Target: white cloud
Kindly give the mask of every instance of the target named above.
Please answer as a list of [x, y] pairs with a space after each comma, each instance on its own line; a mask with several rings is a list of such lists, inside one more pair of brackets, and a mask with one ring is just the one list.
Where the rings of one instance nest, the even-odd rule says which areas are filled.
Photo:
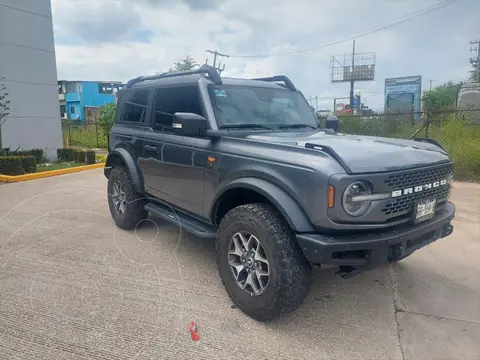
[[[223, 1], [193, 0], [138, 0], [134, 2], [126, 0], [52, 0], [59, 79], [123, 80], [168, 69], [176, 61], [190, 55], [202, 64], [207, 56], [206, 49], [215, 49], [231, 55], [284, 53], [321, 45], [388, 21], [438, 2], [434, 0], [365, 0], [361, 1], [343, 0], [287, 0], [227, 0]], [[480, 13], [480, 3], [476, 0], [464, 0], [456, 4], [433, 13], [358, 39], [357, 52], [377, 52], [376, 81], [359, 83], [355, 86], [367, 100], [367, 104], [375, 108], [382, 107], [384, 78], [398, 76], [423, 75], [424, 88], [431, 78], [438, 84], [448, 80], [458, 80], [468, 77], [468, 42], [478, 35], [478, 22], [476, 14]], [[288, 75], [307, 97], [318, 96], [320, 105], [333, 107], [333, 98], [349, 96], [349, 84], [331, 84], [329, 64], [331, 55], [351, 52], [351, 41], [336, 45], [304, 52], [295, 55], [261, 58], [221, 58], [226, 65], [225, 76], [239, 76], [256, 77], [282, 73]], [[135, 41], [138, 32], [148, 33], [148, 43]]]

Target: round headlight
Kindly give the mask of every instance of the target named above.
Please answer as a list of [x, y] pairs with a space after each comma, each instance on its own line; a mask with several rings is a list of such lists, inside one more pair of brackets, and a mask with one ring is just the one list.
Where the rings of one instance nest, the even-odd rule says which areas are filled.
[[355, 198], [363, 195], [367, 195], [371, 194], [370, 186], [366, 183], [361, 181], [357, 181], [348, 186], [345, 191], [343, 195], [343, 207], [347, 214], [353, 217], [363, 216], [369, 208], [372, 200], [360, 200]]

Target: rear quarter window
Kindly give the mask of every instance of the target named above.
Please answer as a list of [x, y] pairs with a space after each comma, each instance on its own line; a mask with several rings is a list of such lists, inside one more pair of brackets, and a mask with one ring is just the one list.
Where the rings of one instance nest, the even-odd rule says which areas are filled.
[[126, 92], [121, 92], [119, 95], [119, 101], [122, 105], [119, 116], [117, 118], [117, 122], [124, 123], [133, 123], [141, 125], [145, 125], [147, 116], [148, 104], [150, 93], [149, 89], [142, 89], [138, 90], [134, 90]]

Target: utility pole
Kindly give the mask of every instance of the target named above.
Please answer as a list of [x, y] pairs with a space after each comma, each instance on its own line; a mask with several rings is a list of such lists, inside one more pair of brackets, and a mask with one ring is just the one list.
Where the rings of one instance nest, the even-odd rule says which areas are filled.
[[429, 84], [430, 84], [429, 89], [431, 92], [432, 88], [432, 83], [436, 80], [429, 80]]
[[[213, 65], [214, 69], [215, 67], [220, 74], [225, 68], [225, 64], [223, 64], [223, 68], [220, 67], [221, 64], [219, 60], [217, 68], [217, 56], [224, 57], [229, 57], [229, 55], [220, 53], [218, 51], [206, 50], [209, 53], [214, 54]], [[205, 64], [208, 64], [208, 59], [207, 57]]]
[[355, 66], [355, 40], [353, 40], [352, 62], [352, 75], [350, 91], [350, 105], [353, 115], [354, 97], [354, 78], [355, 70], [354, 72]]
[[471, 57], [470, 62], [473, 66], [474, 64], [475, 72], [475, 80], [476, 82], [480, 82], [480, 40], [475, 40], [477, 41], [470, 41], [470, 45], [476, 45], [476, 47], [472, 48], [473, 47], [470, 48], [470, 52], [475, 52], [478, 54], [477, 55], [476, 59], [472, 58]]

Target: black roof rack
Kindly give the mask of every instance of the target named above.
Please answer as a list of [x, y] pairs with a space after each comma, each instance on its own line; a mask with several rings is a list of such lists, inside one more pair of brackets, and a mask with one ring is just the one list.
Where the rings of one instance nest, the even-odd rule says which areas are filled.
[[170, 77], [176, 77], [197, 74], [207, 74], [209, 77], [215, 84], [219, 85], [223, 84], [220, 75], [214, 67], [206, 65], [204, 65], [197, 69], [184, 71], [174, 72], [170, 72], [153, 75], [147, 76], [142, 76], [132, 79], [127, 82], [126, 87], [129, 88], [135, 84], [140, 82], [159, 79]]
[[263, 78], [259, 78], [253, 79], [252, 80], [262, 81], [273, 82], [284, 82], [286, 87], [291, 90], [296, 92], [296, 88], [293, 83], [287, 76], [283, 75], [278, 75], [276, 76]]

